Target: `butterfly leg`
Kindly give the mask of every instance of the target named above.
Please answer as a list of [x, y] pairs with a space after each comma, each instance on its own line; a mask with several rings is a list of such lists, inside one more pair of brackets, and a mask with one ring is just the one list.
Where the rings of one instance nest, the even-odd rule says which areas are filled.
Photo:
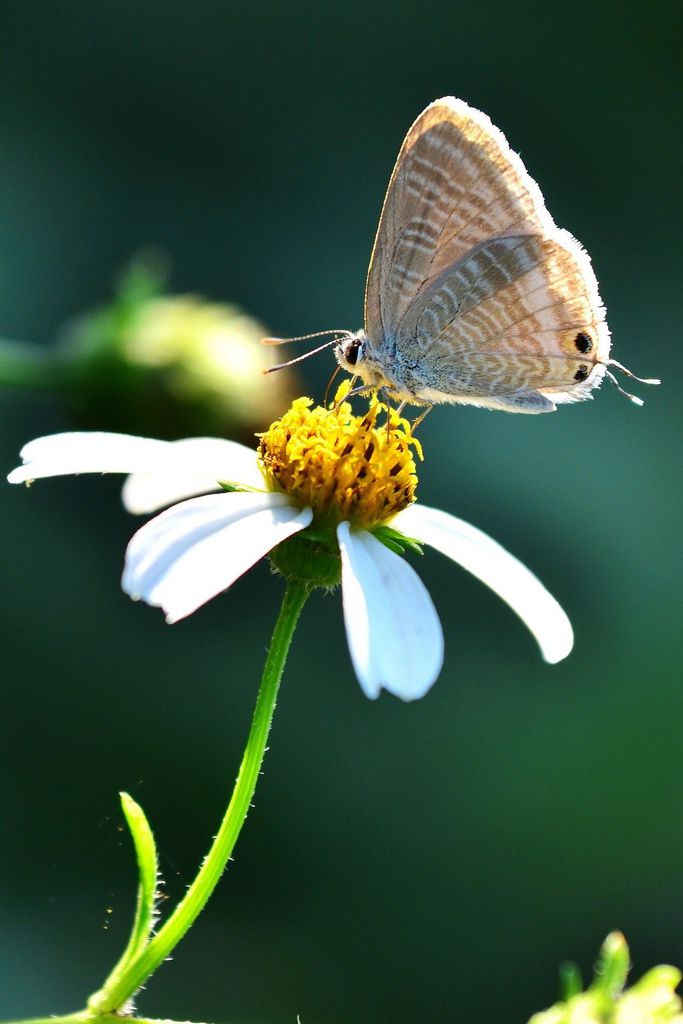
[[385, 388], [380, 388], [377, 395], [381, 395], [387, 410], [386, 426], [387, 440], [390, 438], [392, 422], [391, 411], [395, 412], [396, 416], [399, 418], [407, 402], [401, 401], [394, 411], [390, 408], [391, 393]]
[[[416, 429], [423, 421], [429, 413], [433, 408], [433, 405], [428, 405], [413, 422], [411, 426], [411, 433], [415, 434], [414, 433]], [[401, 409], [402, 408], [405, 403], [402, 403]]]
[[361, 395], [367, 396], [372, 394], [376, 389], [374, 385], [364, 385], [366, 384], [355, 387], [344, 396], [344, 400]]
[[352, 387], [350, 391], [346, 393], [340, 401], [335, 404], [334, 411], [338, 409], [342, 403], [350, 398], [363, 394], [367, 395], [376, 390], [376, 385], [371, 385], [363, 384], [356, 387]]
[[339, 372], [341, 372], [342, 366], [337, 365], [330, 378], [327, 385], [325, 392], [323, 404], [324, 408], [328, 408], [328, 403], [329, 395], [332, 385]]

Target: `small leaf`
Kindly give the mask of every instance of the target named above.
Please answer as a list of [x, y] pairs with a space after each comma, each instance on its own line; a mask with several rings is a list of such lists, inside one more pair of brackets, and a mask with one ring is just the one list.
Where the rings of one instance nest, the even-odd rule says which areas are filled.
[[108, 976], [103, 986], [91, 996], [88, 1002], [89, 1011], [101, 1015], [102, 1004], [107, 1002], [110, 990], [124, 973], [127, 966], [146, 946], [155, 921], [155, 901], [158, 882], [158, 865], [156, 847], [152, 831], [142, 809], [129, 794], [121, 791], [120, 795], [122, 807], [134, 844], [138, 868], [139, 880], [135, 915], [128, 943], [122, 955]]
[[135, 917], [128, 946], [121, 960], [126, 961], [138, 952], [146, 943], [153, 928], [155, 917], [155, 903], [158, 879], [158, 866], [155, 842], [152, 832], [142, 808], [126, 792], [120, 794], [123, 811], [134, 843], [139, 873], [139, 884]]

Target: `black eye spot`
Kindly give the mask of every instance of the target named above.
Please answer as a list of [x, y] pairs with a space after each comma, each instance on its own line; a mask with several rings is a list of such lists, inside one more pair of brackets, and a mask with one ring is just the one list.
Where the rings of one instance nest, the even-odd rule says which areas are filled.
[[578, 351], [583, 354], [589, 353], [593, 347], [593, 343], [591, 338], [588, 334], [581, 332], [576, 335], [575, 344]]
[[589, 375], [589, 368], [585, 364], [581, 364], [578, 369], [574, 375], [574, 380], [578, 382], [585, 381]]

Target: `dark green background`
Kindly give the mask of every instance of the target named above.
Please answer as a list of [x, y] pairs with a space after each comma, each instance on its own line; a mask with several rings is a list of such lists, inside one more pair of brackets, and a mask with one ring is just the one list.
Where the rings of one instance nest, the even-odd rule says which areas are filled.
[[[544, 665], [524, 628], [493, 595], [444, 559], [428, 553], [418, 564], [442, 617], [448, 646], [442, 676], [427, 698], [413, 705], [364, 699], [349, 665], [337, 595], [309, 602], [286, 673], [265, 773], [235, 861], [201, 921], [138, 1001], [145, 1015], [258, 1024], [400, 1024], [414, 1021], [517, 1024], [555, 998], [557, 964], [570, 955], [587, 968], [608, 929], [625, 930], [639, 970], [663, 960], [683, 964], [683, 717], [680, 530], [681, 474], [680, 183], [679, 4], [445, 2], [249, 3], [3, 2], [0, 44], [0, 333], [49, 343], [67, 317], [107, 297], [112, 276], [139, 245], [157, 243], [174, 259], [173, 289], [239, 301], [281, 334], [360, 324], [365, 270], [387, 179], [404, 133], [424, 104], [450, 92], [490, 113], [540, 183], [554, 217], [587, 245], [601, 282], [617, 359], [665, 382], [637, 410], [606, 385], [593, 402], [546, 417], [513, 417], [465, 408], [438, 409], [424, 424], [420, 497], [486, 529], [534, 568], [571, 614], [577, 636], [575, 652], [558, 667]], [[170, 896], [182, 893], [217, 826], [237, 766], [264, 653], [282, 589], [263, 564], [191, 620], [168, 628], [158, 611], [134, 605], [118, 590], [123, 551], [135, 524], [120, 508], [115, 478], [50, 481], [2, 493], [2, 742], [0, 746], [0, 1016], [75, 1010], [98, 984], [119, 950], [132, 908], [135, 874], [115, 795], [125, 787], [144, 805], [157, 833]], [[69, 426], [57, 402], [45, 396], [4, 393], [0, 398], [2, 466], [9, 471], [24, 440]], [[320, 399], [332, 360], [324, 354], [310, 368], [307, 387]]]

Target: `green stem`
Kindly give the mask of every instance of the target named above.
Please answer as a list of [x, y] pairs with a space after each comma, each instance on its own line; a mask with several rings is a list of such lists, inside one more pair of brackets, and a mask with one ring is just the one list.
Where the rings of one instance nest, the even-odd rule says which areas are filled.
[[[7, 1022], [7, 1024], [85, 1024], [93, 1019], [88, 1011], [81, 1011], [71, 1014], [51, 1016], [47, 1018], [43, 1017], [39, 1018], [23, 1019], [19, 1021]], [[98, 1019], [98, 1024], [107, 1020], [106, 1016]]]
[[281, 678], [295, 627], [309, 591], [307, 583], [290, 580], [287, 585], [265, 664], [246, 747], [230, 802], [217, 835], [196, 877], [174, 911], [144, 949], [121, 969], [115, 969], [100, 990], [91, 997], [88, 1003], [89, 1010], [98, 1016], [120, 1010], [135, 994], [167, 957], [189, 929], [207, 902], [223, 873], [235, 846], [253, 797], [263, 760]]
[[[9, 1022], [9, 1024], [181, 1024], [170, 1019], [142, 1018], [127, 1015], [123, 1017], [118, 1013], [95, 1015], [88, 1010], [83, 1010], [76, 1013], [70, 1014], [28, 1019], [15, 1022]], [[190, 1024], [190, 1022], [183, 1022], [183, 1024]]]
[[61, 355], [57, 355], [52, 347], [45, 347], [30, 343], [10, 340], [0, 338], [0, 386], [7, 387], [48, 390], [57, 388], [70, 378], [72, 370], [67, 359]]

